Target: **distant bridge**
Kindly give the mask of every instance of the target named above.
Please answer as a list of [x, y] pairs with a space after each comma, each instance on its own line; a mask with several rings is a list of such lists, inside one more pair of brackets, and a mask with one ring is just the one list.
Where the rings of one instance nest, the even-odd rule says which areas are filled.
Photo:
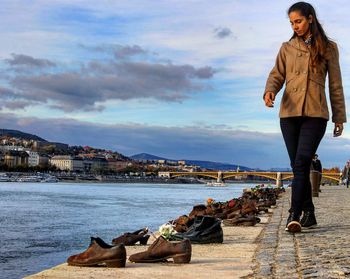
[[[256, 171], [250, 172], [245, 171], [243, 172], [230, 172], [214, 171], [192, 172], [174, 172], [170, 171], [168, 172], [159, 172], [159, 176], [171, 178], [186, 176], [208, 177], [214, 179], [218, 182], [221, 182], [227, 179], [235, 177], [245, 176], [251, 176], [264, 177], [276, 181], [276, 186], [281, 186], [283, 180], [289, 180], [293, 178], [293, 172], [254, 172]], [[325, 179], [325, 178], [336, 181], [337, 183], [341, 183], [341, 173], [322, 172], [322, 178]]]

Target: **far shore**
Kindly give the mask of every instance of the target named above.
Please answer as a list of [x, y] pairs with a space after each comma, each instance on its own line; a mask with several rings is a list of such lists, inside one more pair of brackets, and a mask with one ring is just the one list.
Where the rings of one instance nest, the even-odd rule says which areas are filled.
[[[61, 180], [60, 182], [84, 183], [97, 183], [95, 184], [102, 183], [131, 183], [135, 184], [139, 183], [148, 184], [201, 184], [205, 185], [208, 181], [191, 180], [185, 179], [129, 179], [107, 180], [81, 180], [77, 179], [75, 180]], [[275, 185], [275, 181], [260, 181], [249, 180], [245, 181], [225, 181], [225, 184], [254, 184], [261, 185], [259, 184], [270, 185]]]
[[[54, 177], [57, 180], [52, 182], [80, 183], [132, 183], [155, 184], [205, 184], [214, 180], [210, 179], [201, 179], [190, 177], [179, 177], [170, 179], [170, 178], [159, 177], [141, 176], [112, 175], [104, 175], [82, 174], [72, 173], [74, 174], [60, 173], [51, 172], [49, 173], [45, 173], [11, 172], [0, 172], [0, 177], [5, 176], [9, 178], [8, 180], [0, 180], [0, 182], [21, 182], [16, 179], [23, 177], [30, 177], [28, 178], [38, 177], [38, 181], [31, 181], [31, 180], [23, 182], [47, 182], [45, 181], [40, 181], [40, 177], [45, 177], [49, 176]], [[224, 184], [254, 184], [275, 185], [275, 181], [271, 180], [226, 180]]]

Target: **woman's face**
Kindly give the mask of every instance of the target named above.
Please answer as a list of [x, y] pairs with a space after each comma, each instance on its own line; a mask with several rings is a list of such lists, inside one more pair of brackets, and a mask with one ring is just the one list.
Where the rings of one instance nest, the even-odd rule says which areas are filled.
[[306, 37], [309, 35], [310, 31], [310, 24], [312, 20], [310, 17], [309, 19], [302, 15], [297, 11], [295, 11], [290, 13], [289, 12], [289, 17], [292, 28], [295, 33], [300, 37]]

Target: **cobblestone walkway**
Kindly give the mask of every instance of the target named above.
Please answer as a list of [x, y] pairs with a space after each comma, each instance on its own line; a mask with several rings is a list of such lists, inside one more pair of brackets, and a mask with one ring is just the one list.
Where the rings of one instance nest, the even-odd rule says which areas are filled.
[[304, 230], [300, 233], [294, 235], [284, 231], [290, 202], [290, 190], [278, 201], [278, 205], [273, 214], [269, 223], [261, 233], [257, 240], [258, 246], [254, 260], [254, 278], [350, 278], [350, 189], [338, 186], [323, 186], [319, 197], [314, 198], [314, 202], [316, 209], [316, 215], [318, 226], [314, 229]]

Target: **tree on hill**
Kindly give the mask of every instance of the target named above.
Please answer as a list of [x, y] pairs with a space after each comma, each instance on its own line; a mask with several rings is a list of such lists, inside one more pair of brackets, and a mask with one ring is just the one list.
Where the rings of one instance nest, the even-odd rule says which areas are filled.
[[6, 136], [18, 138], [22, 139], [40, 141], [47, 142], [46, 140], [42, 138], [35, 135], [23, 132], [16, 130], [4, 129], [0, 129], [0, 136]]

